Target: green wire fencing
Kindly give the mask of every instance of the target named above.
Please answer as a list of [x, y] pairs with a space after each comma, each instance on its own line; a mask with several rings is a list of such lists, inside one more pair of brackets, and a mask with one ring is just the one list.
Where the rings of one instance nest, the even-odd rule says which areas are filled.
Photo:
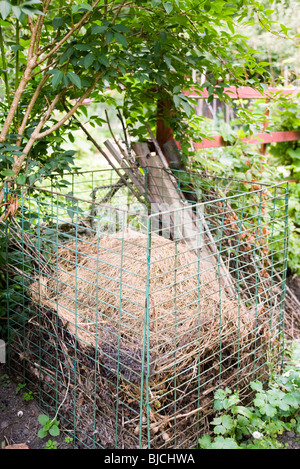
[[[271, 373], [280, 369], [284, 350], [284, 304], [288, 231], [287, 214], [288, 184], [264, 185], [212, 177], [195, 172], [174, 171], [176, 185], [169, 189], [164, 168], [155, 168], [156, 173], [144, 171], [145, 183], [143, 194], [139, 193], [123, 169], [68, 174], [45, 181], [39, 187], [24, 185], [9, 188], [7, 196], [20, 204], [15, 216], [6, 219], [8, 288], [18, 285], [18, 295], [8, 295], [8, 367], [33, 391], [43, 411], [59, 420], [63, 428], [69, 431], [77, 448], [195, 448], [200, 435], [207, 431], [210, 419], [214, 416], [213, 397], [216, 390], [225, 387], [238, 391], [245, 403], [251, 394], [249, 383], [256, 379], [266, 382]], [[155, 184], [157, 199], [153, 197]]]

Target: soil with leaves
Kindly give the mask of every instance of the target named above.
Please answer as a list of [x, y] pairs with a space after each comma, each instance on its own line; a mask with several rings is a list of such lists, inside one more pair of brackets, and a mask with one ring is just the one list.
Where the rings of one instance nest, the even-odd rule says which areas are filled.
[[[54, 418], [52, 420], [40, 410], [30, 391], [26, 390], [24, 383], [16, 383], [11, 380], [4, 365], [0, 365], [0, 436], [1, 450], [12, 445], [21, 444], [27, 449], [70, 449], [74, 448], [73, 442], [70, 434], [63, 432], [59, 427], [59, 421]], [[223, 417], [216, 418], [214, 423], [217, 436], [213, 444], [210, 436], [206, 435], [202, 438], [202, 448], [217, 449], [219, 444], [221, 444], [220, 448], [235, 448], [229, 444], [233, 442], [232, 438], [224, 438], [222, 435], [224, 434], [223, 429], [229, 432], [228, 422], [233, 425], [234, 419], [226, 413]], [[289, 431], [285, 429], [277, 438], [281, 448], [292, 449], [300, 449], [300, 434], [298, 431], [300, 424]], [[217, 394], [215, 397], [220, 409], [229, 408], [229, 407], [239, 409], [239, 417], [247, 418], [252, 413], [248, 409], [236, 406], [237, 402], [234, 395], [226, 393], [226, 390], [219, 390], [220, 393], [219, 400]], [[257, 383], [257, 400], [266, 398], [268, 392], [263, 395], [260, 387], [260, 383]], [[267, 398], [266, 402], [262, 402], [262, 407], [270, 405]], [[289, 401], [294, 408], [295, 404]], [[255, 433], [260, 433], [256, 431], [253, 435], [255, 439]], [[228, 403], [227, 407], [224, 403]], [[216, 431], [219, 427], [220, 431]], [[259, 434], [256, 438], [260, 438]], [[261, 407], [260, 411], [263, 412]]]
[[61, 431], [55, 421], [51, 423], [48, 417], [42, 413], [33, 397], [31, 392], [27, 390], [23, 383], [15, 383], [8, 375], [6, 367], [2, 364], [0, 367], [0, 438], [1, 450], [11, 445], [23, 444], [24, 448], [33, 449], [72, 449], [72, 444], [69, 435]]

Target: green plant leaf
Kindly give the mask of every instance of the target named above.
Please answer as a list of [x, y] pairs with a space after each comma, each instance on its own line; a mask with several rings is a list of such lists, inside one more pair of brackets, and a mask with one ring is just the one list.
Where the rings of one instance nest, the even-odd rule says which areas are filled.
[[12, 5], [12, 9], [14, 14], [16, 18], [20, 20], [22, 15], [22, 10], [17, 6], [16, 5]]
[[75, 44], [73, 47], [78, 50], [83, 51], [89, 51], [91, 50], [91, 46], [87, 44], [81, 43], [77, 43], [79, 44]]
[[220, 437], [216, 437], [212, 445], [212, 449], [238, 449], [239, 447], [236, 441], [232, 438], [225, 438], [221, 436]]
[[63, 22], [63, 18], [61, 17], [57, 17], [53, 19], [52, 23], [54, 30], [56, 30], [61, 26]]
[[48, 432], [45, 428], [41, 428], [38, 432], [38, 437], [41, 438], [45, 438], [47, 436]]
[[77, 88], [81, 89], [81, 81], [80, 77], [73, 72], [69, 72], [68, 71], [67, 76], [70, 80]]
[[167, 14], [171, 13], [172, 9], [173, 11], [173, 6], [170, 2], [166, 2], [162, 4], [164, 5], [163, 6], [165, 10], [167, 13]]
[[46, 425], [49, 421], [50, 420], [48, 416], [44, 414], [40, 414], [38, 418], [38, 422], [42, 425], [44, 425], [42, 426]]
[[57, 425], [53, 425], [49, 430], [50, 435], [53, 436], [58, 436], [60, 434], [60, 430]]
[[105, 37], [107, 44], [110, 44], [112, 42], [114, 35], [112, 31], [108, 30], [107, 32], [106, 30]]
[[212, 444], [211, 437], [209, 435], [205, 434], [198, 440], [200, 447], [204, 449], [210, 449]]
[[91, 28], [91, 33], [94, 34], [100, 34], [104, 32], [108, 29], [108, 26], [106, 25], [96, 25]]
[[16, 173], [12, 170], [8, 169], [1, 171], [1, 175], [7, 177], [13, 177], [15, 174]]
[[130, 32], [130, 29], [125, 25], [121, 23], [117, 24], [115, 24], [112, 29], [115, 31], [124, 32]]
[[55, 89], [56, 89], [59, 84], [62, 80], [63, 78], [63, 74], [60, 70], [56, 69], [53, 71], [52, 78], [52, 88]]
[[106, 58], [108, 57], [103, 56], [99, 56], [98, 59], [99, 62], [103, 65], [107, 67], [110, 65], [108, 64], [110, 64], [108, 59]]
[[11, 9], [11, 5], [8, 1], [2, 0], [0, 2], [0, 13], [4, 21], [7, 18], [10, 13]]
[[250, 385], [253, 390], [258, 391], [258, 392], [263, 390], [263, 387], [261, 382], [257, 381], [253, 382], [251, 382]]
[[86, 69], [90, 67], [94, 61], [95, 59], [95, 57], [93, 53], [91, 51], [84, 59], [84, 66]]
[[127, 41], [125, 37], [120, 33], [119, 32], [115, 32], [114, 36], [117, 42], [124, 46], [126, 49], [127, 47]]

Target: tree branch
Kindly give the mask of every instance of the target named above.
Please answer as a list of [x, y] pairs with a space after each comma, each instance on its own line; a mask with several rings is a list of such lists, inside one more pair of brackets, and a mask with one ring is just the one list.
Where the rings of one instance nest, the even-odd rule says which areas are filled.
[[4, 142], [5, 140], [16, 111], [20, 100], [27, 84], [31, 77], [31, 73], [35, 65], [35, 59], [31, 58], [28, 62], [24, 73], [21, 79], [18, 87], [15, 93], [14, 98], [11, 105], [5, 121], [2, 130], [0, 134], [0, 142]]
[[[28, 119], [36, 101], [44, 85], [49, 78], [49, 75], [44, 75], [37, 88], [33, 95], [24, 115], [22, 122], [18, 130], [18, 135], [23, 135]], [[21, 136], [18, 140], [17, 145], [20, 146], [22, 140]]]

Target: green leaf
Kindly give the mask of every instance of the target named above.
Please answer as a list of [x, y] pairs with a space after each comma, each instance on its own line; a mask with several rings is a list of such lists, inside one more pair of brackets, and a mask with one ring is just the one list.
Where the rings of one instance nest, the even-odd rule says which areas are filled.
[[44, 14], [39, 10], [34, 8], [28, 8], [24, 6], [24, 3], [22, 7], [21, 5], [21, 9], [22, 13], [31, 17], [35, 14], [42, 15]]
[[179, 96], [177, 95], [173, 95], [173, 99], [174, 103], [177, 108], [180, 106], [181, 101]]
[[42, 425], [44, 426], [45, 425], [49, 422], [49, 418], [48, 416], [44, 414], [40, 414], [38, 418], [38, 422]]
[[7, 169], [2, 171], [1, 170], [1, 175], [5, 176], [6, 177], [13, 177], [15, 174], [15, 172], [9, 169]]
[[295, 150], [294, 150], [290, 148], [291, 149], [287, 149], [287, 152], [291, 158], [300, 159], [300, 148], [298, 148]]
[[74, 51], [73, 47], [69, 47], [62, 55], [60, 58], [59, 63], [61, 64], [65, 62], [68, 58], [70, 58]]
[[59, 84], [62, 80], [63, 78], [63, 74], [60, 70], [56, 69], [55, 69], [53, 73], [52, 80], [52, 88], [55, 89], [56, 89]]
[[76, 4], [72, 6], [72, 13], [74, 14], [81, 11], [87, 11], [85, 10], [92, 11], [92, 6], [86, 3], [81, 3], [83, 4]]
[[212, 445], [212, 449], [238, 449], [239, 447], [235, 440], [232, 438], [225, 438], [221, 436], [222, 437], [216, 437], [213, 444]]
[[261, 382], [257, 381], [253, 382], [250, 383], [251, 388], [255, 391], [261, 391], [263, 390], [263, 386]]
[[232, 413], [234, 414], [238, 414], [248, 418], [250, 421], [254, 416], [254, 414], [247, 408], [243, 406], [234, 406], [232, 409]]
[[272, 417], [276, 415], [276, 410], [273, 406], [269, 404], [265, 404], [264, 406], [260, 408], [261, 413], [267, 415], [268, 417]]
[[16, 18], [20, 20], [20, 19], [22, 15], [22, 11], [18, 6], [12, 5], [12, 9], [14, 14]]
[[54, 30], [56, 30], [61, 26], [63, 22], [63, 18], [61, 17], [57, 17], [53, 19], [52, 23]]
[[1, 0], [0, 3], [0, 13], [3, 19], [5, 20], [8, 16], [10, 14], [11, 8], [11, 4], [8, 2], [4, 0]]
[[15, 53], [18, 52], [18, 51], [23, 49], [23, 47], [21, 45], [17, 44], [13, 45], [12, 44], [11, 48]]
[[20, 175], [16, 178], [16, 181], [17, 183], [22, 185], [26, 183], [26, 175], [24, 174]]
[[108, 28], [108, 26], [104, 25], [96, 25], [91, 28], [91, 33], [94, 34], [99, 34], [105, 32]]
[[108, 57], [103, 56], [99, 56], [98, 59], [99, 62], [103, 65], [107, 67], [110, 65], [108, 64], [110, 64], [108, 59], [106, 58]]
[[114, 36], [113, 32], [109, 30], [109, 32], [108, 30], [105, 34], [106, 41], [108, 45], [109, 44], [112, 42]]
[[165, 2], [167, 3], [163, 3], [163, 6], [165, 10], [167, 13], [167, 14], [171, 13], [172, 9], [173, 11], [173, 5], [169, 2]]
[[126, 32], [130, 32], [130, 29], [128, 27], [121, 23], [114, 25], [112, 29], [115, 31]]
[[198, 440], [200, 447], [204, 449], [210, 449], [211, 447], [211, 437], [209, 435], [205, 434]]
[[91, 50], [91, 46], [87, 44], [79, 43], [77, 45], [76, 43], [73, 47], [78, 50], [83, 51], [89, 51]]
[[192, 106], [186, 101], [182, 100], [181, 103], [182, 106], [184, 110], [188, 117], [192, 114], [193, 110]]
[[38, 432], [38, 436], [39, 438], [43, 438], [47, 436], [48, 432], [48, 431], [43, 428], [41, 428]]
[[126, 49], [127, 47], [127, 41], [125, 37], [120, 33], [116, 32], [114, 35], [115, 38], [117, 42], [124, 46]]
[[93, 53], [91, 51], [84, 59], [84, 65], [85, 69], [89, 68], [92, 64], [94, 61], [95, 57]]
[[49, 430], [50, 435], [53, 436], [58, 436], [60, 434], [60, 430], [57, 425], [53, 425]]
[[80, 77], [73, 72], [69, 72], [68, 71], [67, 76], [70, 80], [77, 88], [81, 89], [81, 81]]
[[87, 11], [92, 11], [93, 9], [91, 5], [87, 3], [83, 3], [80, 5], [78, 5], [78, 11], [84, 11], [89, 10]]

